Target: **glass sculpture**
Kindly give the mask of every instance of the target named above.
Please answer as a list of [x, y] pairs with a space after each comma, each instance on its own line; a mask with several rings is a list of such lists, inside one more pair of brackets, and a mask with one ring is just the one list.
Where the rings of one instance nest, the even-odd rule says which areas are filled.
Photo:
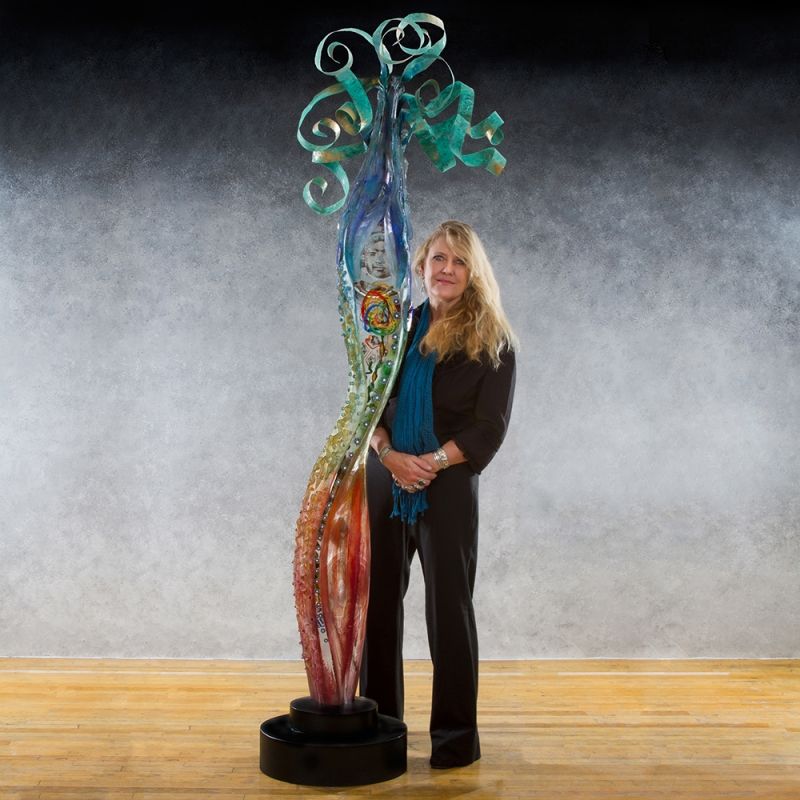
[[[350, 371], [348, 395], [334, 429], [313, 468], [296, 525], [293, 584], [298, 625], [310, 694], [318, 704], [336, 706], [351, 704], [355, 696], [363, 647], [369, 589], [370, 545], [365, 468], [367, 448], [397, 375], [406, 342], [411, 293], [409, 244], [412, 234], [406, 199], [406, 148], [413, 135], [440, 172], [454, 167], [457, 158], [469, 166], [481, 166], [498, 175], [507, 163], [494, 146], [502, 142], [502, 119], [495, 111], [476, 125], [471, 122], [474, 98], [472, 89], [451, 76], [451, 83], [441, 90], [436, 80], [428, 80], [411, 92], [405, 84], [440, 58], [446, 41], [443, 21], [431, 14], [415, 13], [383, 21], [372, 34], [355, 28], [342, 28], [323, 37], [314, 56], [317, 68], [338, 81], [316, 95], [303, 111], [296, 131], [300, 144], [312, 153], [312, 161], [330, 171], [341, 186], [343, 197], [325, 207], [311, 197], [312, 184], [325, 193], [329, 183], [321, 176], [308, 181], [302, 194], [308, 206], [321, 215], [343, 210], [339, 221], [337, 255], [339, 311]], [[352, 33], [372, 43], [380, 64], [380, 75], [364, 79], [352, 72], [353, 53], [342, 41], [331, 40], [325, 52], [335, 63], [337, 48], [347, 55], [343, 66], [327, 71], [320, 60], [328, 38], [340, 32]], [[321, 101], [340, 94], [348, 97], [334, 112], [334, 118], [324, 116], [313, 125], [313, 135], [323, 143], [310, 142], [300, 133], [304, 120]], [[365, 157], [351, 190], [342, 162], [362, 152]], [[491, 146], [468, 154], [462, 149], [466, 138], [487, 140]], [[406, 55], [393, 60], [384, 41], [387, 36]], [[422, 25], [440, 29], [435, 41]], [[354, 141], [337, 145], [343, 131]], [[434, 121], [453, 104], [455, 113]], [[417, 39], [413, 46], [403, 41], [410, 33]], [[425, 91], [434, 92], [426, 102], [421, 98]], [[394, 68], [405, 62], [401, 75]], [[374, 90], [374, 108], [368, 95]]]

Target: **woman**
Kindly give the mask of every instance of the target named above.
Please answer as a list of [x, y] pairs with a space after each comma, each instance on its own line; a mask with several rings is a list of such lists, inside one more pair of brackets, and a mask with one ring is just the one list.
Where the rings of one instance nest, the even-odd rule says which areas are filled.
[[403, 605], [414, 551], [418, 552], [424, 577], [427, 632], [433, 666], [433, 687], [430, 726], [432, 767], [464, 766], [481, 757], [477, 726], [478, 642], [472, 601], [477, 555], [478, 517], [478, 476], [497, 452], [509, 423], [515, 383], [515, 349], [519, 344], [501, 307], [499, 290], [483, 246], [470, 225], [451, 219], [438, 226], [416, 251], [412, 266], [428, 298], [413, 311], [403, 364], [388, 404], [371, 440], [367, 466], [367, 487], [371, 534], [371, 569], [367, 627], [360, 676], [360, 695], [376, 700], [379, 712], [403, 719], [404, 695], [402, 663]]

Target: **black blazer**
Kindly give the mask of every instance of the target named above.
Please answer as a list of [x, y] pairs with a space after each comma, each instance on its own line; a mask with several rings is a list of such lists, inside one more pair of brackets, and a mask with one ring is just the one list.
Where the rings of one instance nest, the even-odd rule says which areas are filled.
[[[502, 352], [502, 362], [496, 370], [484, 356], [480, 363], [470, 360], [462, 351], [435, 365], [432, 384], [434, 431], [441, 445], [452, 438], [464, 453], [473, 472], [479, 475], [493, 458], [505, 437], [512, 409], [516, 373], [515, 354], [511, 348]], [[396, 412], [397, 397], [403, 370], [402, 366], [379, 424], [390, 432]], [[413, 310], [406, 348], [410, 347], [414, 337], [421, 306]]]

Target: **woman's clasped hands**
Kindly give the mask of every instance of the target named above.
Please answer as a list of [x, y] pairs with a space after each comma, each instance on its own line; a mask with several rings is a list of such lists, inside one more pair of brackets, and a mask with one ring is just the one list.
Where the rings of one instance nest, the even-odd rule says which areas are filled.
[[389, 469], [396, 484], [406, 491], [413, 493], [428, 486], [435, 477], [438, 470], [432, 453], [418, 455], [391, 450], [383, 459], [384, 466]]

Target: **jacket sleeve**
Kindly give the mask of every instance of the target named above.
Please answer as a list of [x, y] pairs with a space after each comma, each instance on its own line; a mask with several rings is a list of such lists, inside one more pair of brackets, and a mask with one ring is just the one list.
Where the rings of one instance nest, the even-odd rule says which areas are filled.
[[382, 427], [391, 433], [391, 427], [388, 421], [388, 413], [392, 400], [397, 396], [399, 388], [399, 373], [397, 379], [388, 398], [378, 423], [378, 426]]
[[479, 388], [473, 415], [474, 419], [473, 423], [453, 436], [453, 440], [464, 453], [471, 468], [478, 474], [490, 463], [505, 437], [510, 419], [512, 409], [516, 375], [516, 362], [514, 350], [506, 348], [501, 355], [501, 363], [496, 370], [492, 365], [488, 366]]

